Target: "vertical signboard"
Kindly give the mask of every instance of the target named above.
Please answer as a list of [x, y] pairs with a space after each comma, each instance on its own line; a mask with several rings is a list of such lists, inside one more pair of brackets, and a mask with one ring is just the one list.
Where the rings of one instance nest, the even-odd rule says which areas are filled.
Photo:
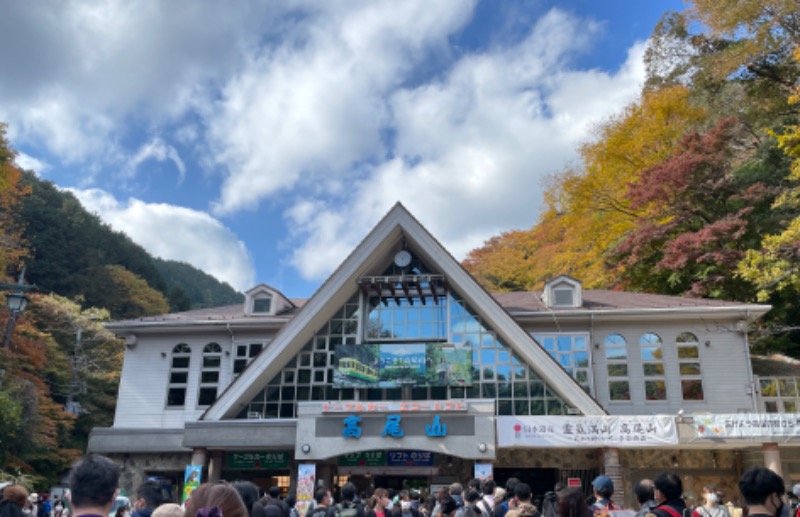
[[188, 465], [190, 466], [186, 466], [185, 475], [184, 486], [182, 498], [182, 503], [185, 503], [188, 499], [193, 491], [198, 487], [201, 482], [202, 466]]
[[295, 507], [301, 517], [305, 515], [313, 498], [315, 483], [315, 464], [298, 464], [297, 498]]

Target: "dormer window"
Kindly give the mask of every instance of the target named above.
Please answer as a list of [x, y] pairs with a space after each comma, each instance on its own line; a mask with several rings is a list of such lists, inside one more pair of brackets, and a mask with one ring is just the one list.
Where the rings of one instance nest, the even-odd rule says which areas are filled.
[[245, 293], [245, 314], [249, 316], [275, 316], [295, 307], [296, 306], [279, 291], [265, 284], [260, 284]]
[[568, 286], [564, 287], [560, 286], [558, 288], [554, 288], [554, 306], [573, 306], [574, 302], [574, 289], [572, 286]]
[[578, 308], [582, 306], [582, 287], [579, 281], [568, 276], [562, 275], [547, 283], [543, 295], [543, 301], [548, 308]]
[[272, 298], [269, 296], [259, 296], [253, 299], [253, 306], [252, 310], [253, 314], [270, 314], [272, 302]]

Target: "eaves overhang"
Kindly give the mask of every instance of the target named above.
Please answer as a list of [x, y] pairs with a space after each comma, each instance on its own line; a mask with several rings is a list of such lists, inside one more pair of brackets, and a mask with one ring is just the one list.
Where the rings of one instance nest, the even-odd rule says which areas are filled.
[[650, 320], [654, 318], [674, 319], [678, 317], [709, 318], [708, 317], [733, 319], [744, 318], [749, 322], [755, 321], [771, 310], [772, 305], [761, 305], [752, 304], [748, 305], [710, 307], [706, 306], [700, 307], [641, 308], [635, 309], [629, 308], [597, 310], [584, 309], [576, 310], [541, 311], [521, 311], [507, 310], [514, 319], [529, 321], [538, 320], [545, 320], [550, 321], [554, 318], [576, 320], [590, 319], [594, 321], [627, 321]]
[[176, 320], [154, 321], [131, 321], [107, 323], [103, 326], [108, 330], [117, 334], [128, 332], [153, 333], [184, 331], [196, 331], [200, 329], [204, 330], [212, 328], [250, 329], [255, 330], [266, 328], [282, 328], [292, 317], [251, 318], [246, 318], [222, 320]]

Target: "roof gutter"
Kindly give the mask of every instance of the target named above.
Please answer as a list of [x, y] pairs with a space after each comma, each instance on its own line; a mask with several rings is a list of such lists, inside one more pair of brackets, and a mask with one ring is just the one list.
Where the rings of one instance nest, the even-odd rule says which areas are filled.
[[620, 309], [598, 310], [570, 310], [548, 311], [519, 311], [507, 310], [512, 317], [524, 318], [529, 317], [551, 317], [553, 313], [558, 317], [587, 317], [600, 319], [604, 316], [614, 317], [625, 316], [651, 316], [659, 314], [708, 314], [715, 315], [722, 314], [739, 315], [743, 313], [748, 320], [756, 319], [772, 309], [772, 305], [741, 305], [725, 307], [684, 307], [662, 308]]

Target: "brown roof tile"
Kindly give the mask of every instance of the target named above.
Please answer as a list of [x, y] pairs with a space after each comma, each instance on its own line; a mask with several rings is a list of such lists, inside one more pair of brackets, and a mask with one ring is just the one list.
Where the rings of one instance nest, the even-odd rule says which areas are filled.
[[[510, 313], [584, 310], [588, 311], [686, 308], [709, 307], [734, 307], [742, 304], [738, 302], [731, 302], [718, 300], [605, 290], [583, 290], [583, 307], [578, 309], [564, 308], [547, 309], [541, 300], [541, 291], [491, 293], [499, 304]], [[214, 320], [220, 321], [246, 319], [255, 321], [259, 319], [268, 320], [276, 316], [245, 316], [243, 303], [221, 307], [207, 308], [130, 320], [128, 322], [168, 322]], [[308, 300], [303, 298], [290, 299], [296, 306], [277, 315], [279, 317], [294, 317]]]

